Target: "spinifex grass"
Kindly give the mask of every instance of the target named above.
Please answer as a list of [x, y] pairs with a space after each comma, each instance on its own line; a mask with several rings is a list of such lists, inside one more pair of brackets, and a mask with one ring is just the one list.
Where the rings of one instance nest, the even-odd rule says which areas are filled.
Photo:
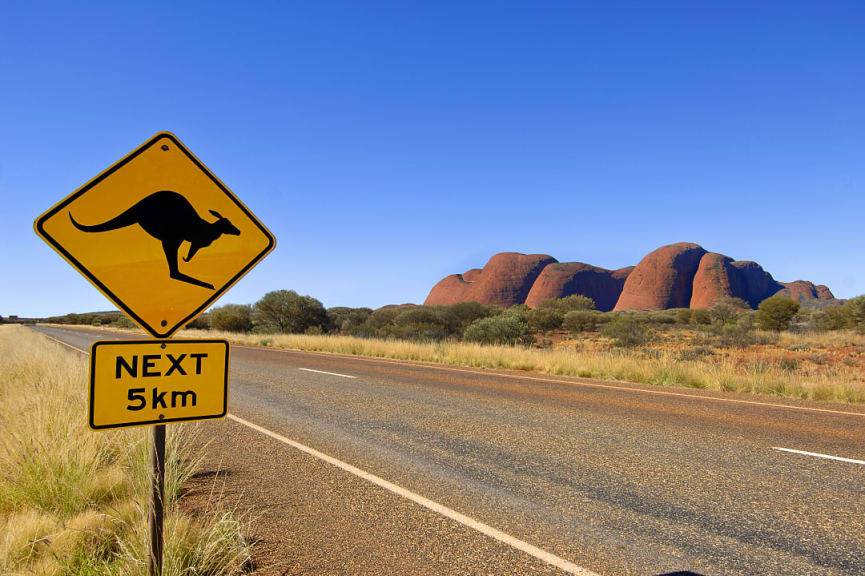
[[[103, 432], [90, 431], [86, 423], [87, 359], [20, 326], [0, 326], [0, 574], [77, 575], [115, 574], [134, 575], [145, 574], [150, 469], [146, 428]], [[194, 471], [197, 461], [185, 450], [194, 428], [176, 424], [169, 429], [166, 462], [166, 576], [188, 574], [221, 576], [240, 573], [249, 558], [249, 550], [243, 539], [239, 522], [229, 512], [213, 505], [206, 514], [190, 518], [177, 506], [182, 484]]]

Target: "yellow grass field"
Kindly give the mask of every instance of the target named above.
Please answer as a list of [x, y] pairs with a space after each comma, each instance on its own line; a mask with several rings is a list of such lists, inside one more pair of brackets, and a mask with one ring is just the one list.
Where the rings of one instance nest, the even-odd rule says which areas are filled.
[[575, 339], [558, 339], [551, 348], [531, 348], [507, 346], [492, 346], [450, 341], [434, 343], [361, 338], [335, 335], [291, 335], [241, 334], [215, 331], [184, 330], [179, 337], [221, 337], [237, 344], [428, 362], [482, 368], [521, 370], [554, 375], [572, 376], [666, 386], [675, 386], [850, 403], [865, 403], [865, 335], [847, 331], [806, 334], [780, 333], [758, 333], [758, 343], [741, 348], [712, 347], [711, 342], [703, 342], [701, 334], [692, 330], [666, 330], [649, 345], [630, 349], [613, 347], [610, 340], [598, 335], [590, 335]]
[[421, 343], [325, 335], [246, 335], [189, 330], [186, 334], [199, 336], [222, 337], [239, 344], [269, 346], [290, 349], [341, 353], [362, 356], [423, 361], [471, 367], [521, 370], [554, 375], [572, 376], [658, 385], [741, 392], [854, 403], [865, 403], [865, 337], [851, 332], [804, 335], [783, 334], [774, 344], [757, 345], [742, 349], [717, 349], [706, 355], [688, 353], [701, 348], [692, 344], [684, 335], [675, 333], [651, 346], [631, 350], [613, 348], [601, 337], [562, 341], [552, 349], [481, 345], [461, 342]]
[[[87, 358], [68, 350], [21, 326], [0, 325], [0, 575], [97, 575], [138, 576], [146, 573], [147, 509], [149, 499], [148, 433], [144, 428], [94, 433], [86, 425]], [[178, 506], [182, 485], [196, 469], [196, 461], [184, 448], [196, 428], [176, 424], [169, 429], [166, 464], [166, 576], [193, 575], [227, 576], [240, 573], [249, 560], [249, 548], [242, 538], [242, 524], [215, 502], [203, 516], [189, 517]]]

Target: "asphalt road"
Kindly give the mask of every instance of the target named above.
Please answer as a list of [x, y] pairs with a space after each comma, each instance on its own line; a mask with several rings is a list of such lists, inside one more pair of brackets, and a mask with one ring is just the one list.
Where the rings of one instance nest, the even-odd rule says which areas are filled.
[[[230, 412], [235, 418], [205, 424], [208, 468], [226, 473], [226, 497], [251, 511], [252, 529], [260, 540], [259, 565], [266, 574], [550, 574], [580, 573], [617, 574], [865, 574], [865, 462], [865, 418], [863, 407], [812, 403], [762, 397], [647, 387], [536, 375], [232, 346]], [[45, 334], [85, 350], [95, 338], [118, 338], [118, 333], [39, 327]], [[854, 460], [847, 461], [782, 451], [778, 447]]]

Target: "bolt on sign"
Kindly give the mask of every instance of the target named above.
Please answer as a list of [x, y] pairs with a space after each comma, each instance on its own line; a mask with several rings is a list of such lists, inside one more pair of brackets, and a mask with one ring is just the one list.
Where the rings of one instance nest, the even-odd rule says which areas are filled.
[[141, 340], [109, 340], [93, 342], [90, 357], [90, 402], [89, 423], [92, 429], [101, 429], [225, 417], [227, 410], [229, 346], [226, 340], [170, 340], [165, 342]]
[[172, 133], [160, 132], [40, 216], [35, 223], [35, 231], [106, 296], [155, 338], [168, 338], [209, 306], [273, 249], [276, 240], [259, 220]]

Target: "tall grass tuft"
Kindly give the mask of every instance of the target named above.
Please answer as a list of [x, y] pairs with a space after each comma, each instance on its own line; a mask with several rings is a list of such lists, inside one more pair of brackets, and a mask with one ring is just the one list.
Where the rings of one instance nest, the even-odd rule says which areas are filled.
[[[86, 425], [87, 359], [19, 326], [0, 326], [0, 575], [142, 575], [146, 572], [147, 513], [149, 486], [148, 434], [144, 428], [94, 433]], [[212, 505], [207, 513], [191, 518], [177, 506], [183, 483], [194, 472], [197, 462], [186, 449], [195, 427], [174, 426], [169, 429], [166, 457], [166, 576], [193, 575], [227, 576], [241, 573], [249, 561], [249, 548], [242, 536], [243, 527], [231, 511]]]

